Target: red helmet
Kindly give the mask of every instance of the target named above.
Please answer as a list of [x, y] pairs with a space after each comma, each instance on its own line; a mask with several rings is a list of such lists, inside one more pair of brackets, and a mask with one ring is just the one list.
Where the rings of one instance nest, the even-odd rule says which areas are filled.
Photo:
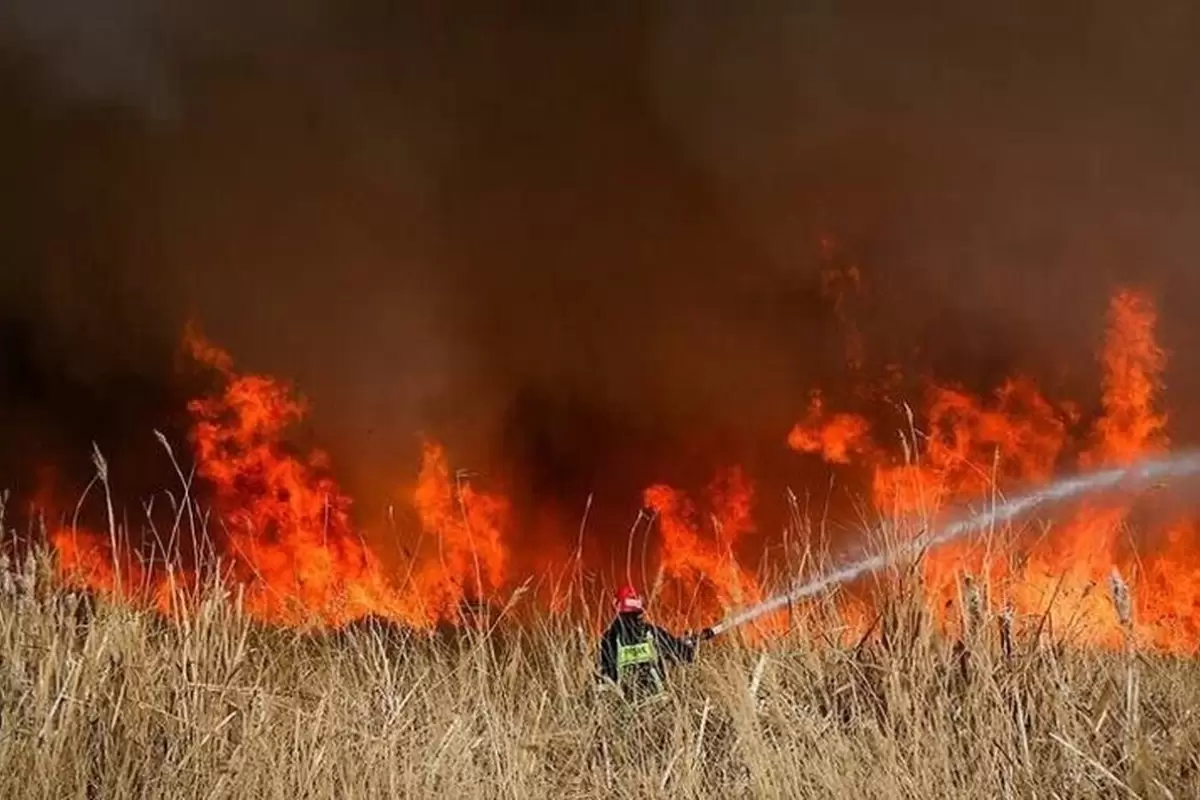
[[643, 600], [635, 588], [631, 585], [625, 584], [617, 590], [615, 598], [615, 607], [618, 613], [640, 612], [644, 610]]

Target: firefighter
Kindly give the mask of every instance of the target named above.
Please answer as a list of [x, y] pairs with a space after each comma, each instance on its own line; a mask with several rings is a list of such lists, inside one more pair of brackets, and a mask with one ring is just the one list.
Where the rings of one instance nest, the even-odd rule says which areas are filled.
[[[660, 696], [665, 688], [665, 661], [690, 663], [694, 660], [698, 638], [690, 634], [678, 638], [645, 620], [643, 600], [632, 585], [624, 585], [617, 591], [614, 604], [617, 614], [603, 636], [600, 645], [598, 669], [602, 684], [609, 682], [616, 685], [630, 702], [639, 702]], [[707, 629], [700, 634], [701, 639], [711, 638], [711, 631]]]

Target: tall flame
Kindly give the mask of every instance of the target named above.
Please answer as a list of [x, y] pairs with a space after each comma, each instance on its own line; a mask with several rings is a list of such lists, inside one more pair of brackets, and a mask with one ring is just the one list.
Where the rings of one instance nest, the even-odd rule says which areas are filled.
[[1082, 460], [1084, 464], [1107, 463], [1125, 463], [1147, 454], [1164, 451], [1169, 443], [1166, 433], [1167, 415], [1157, 408], [1163, 386], [1162, 375], [1166, 367], [1166, 356], [1155, 339], [1156, 313], [1148, 298], [1131, 291], [1122, 291], [1115, 296], [1110, 305], [1108, 334], [1101, 359], [1104, 368], [1102, 404], [1105, 412], [1095, 425], [1095, 444]]
[[[1200, 567], [1194, 524], [1181, 521], [1156, 534], [1144, 531], [1140, 541], [1154, 546], [1149, 554], [1138, 553], [1126, 528], [1130, 507], [1107, 503], [1086, 505], [1038, 540], [955, 544], [925, 555], [923, 574], [933, 611], [951, 625], [954, 602], [968, 574], [984, 579], [987, 593], [1023, 614], [1042, 615], [1053, 599], [1057, 615], [1075, 625], [1077, 641], [1114, 647], [1125, 640], [1126, 630], [1103, 586], [1113, 571], [1139, 579], [1137, 633], [1149, 643], [1168, 649], [1194, 650], [1200, 619]], [[817, 398], [789, 436], [789, 445], [798, 452], [818, 454], [832, 464], [860, 463], [872, 470], [874, 503], [883, 513], [931, 515], [945, 504], [983, 498], [995, 486], [1045, 483], [1053, 477], [1070, 445], [1068, 429], [1076, 413], [1070, 405], [1056, 405], [1045, 399], [1031, 379], [1015, 378], [1004, 383], [988, 401], [953, 387], [931, 387], [923, 413], [928, 435], [901, 460], [874, 442], [867, 419], [846, 413], [828, 414]], [[1106, 338], [1100, 360], [1103, 371], [1102, 410], [1077, 461], [1080, 468], [1125, 463], [1167, 449], [1166, 415], [1159, 407], [1167, 358], [1155, 339], [1156, 312], [1146, 296], [1129, 290], [1116, 293], [1110, 305]]]
[[422, 465], [414, 500], [424, 531], [437, 542], [437, 556], [428, 560], [415, 577], [415, 589], [428, 602], [438, 618], [455, 619], [462, 604], [471, 598], [486, 598], [506, 583], [509, 555], [502, 537], [509, 506], [504, 498], [477, 493], [467, 484], [452, 479], [444, 450], [438, 443], [425, 442]]
[[[196, 363], [214, 372], [220, 390], [190, 403], [191, 435], [198, 475], [211, 487], [216, 522], [210, 525], [210, 546], [224, 562], [223, 580], [240, 587], [247, 612], [265, 621], [294, 625], [339, 625], [371, 615], [418, 627], [429, 627], [443, 620], [458, 621], [463, 600], [498, 589], [505, 581], [506, 558], [500, 534], [506, 507], [503, 499], [476, 492], [466, 481], [452, 481], [441, 446], [428, 442], [414, 500], [423, 528], [420, 536], [434, 540], [436, 556], [426, 554], [410, 567], [411, 581], [397, 581], [397, 570], [388, 570], [351, 521], [351, 501], [330, 474], [330, 458], [320, 450], [302, 452], [288, 443], [289, 430], [307, 414], [307, 404], [273, 377], [235, 373], [232, 358], [189, 327], [183, 344]], [[194, 583], [194, 575], [151, 570], [113, 539], [89, 531], [63, 528], [51, 536], [62, 572], [69, 580], [96, 590], [145, 594], [166, 610], [179, 598], [175, 585]]]
[[701, 624], [728, 609], [763, 599], [761, 589], [753, 574], [739, 563], [737, 553], [739, 544], [754, 528], [752, 519], [753, 489], [741, 468], [734, 467], [720, 473], [709, 487], [710, 526], [707, 535], [697, 519], [696, 508], [685, 493], [663, 484], [651, 486], [644, 493], [644, 504], [656, 513], [661, 531], [660, 576], [654, 587], [665, 595], [667, 607], [675, 609], [681, 621], [691, 625]]

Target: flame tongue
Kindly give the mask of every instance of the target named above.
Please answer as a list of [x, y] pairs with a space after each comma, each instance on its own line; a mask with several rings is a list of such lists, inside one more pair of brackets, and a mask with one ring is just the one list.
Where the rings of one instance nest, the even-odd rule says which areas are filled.
[[250, 587], [247, 597], [249, 608], [262, 617], [297, 623], [297, 615], [316, 613], [329, 622], [338, 622], [346, 611], [347, 586], [360, 583], [373, 566], [368, 554], [353, 534], [349, 519], [350, 501], [324, 471], [328, 461], [318, 451], [304, 458], [286, 452], [283, 445], [288, 428], [304, 416], [305, 408], [284, 386], [267, 377], [234, 375], [229, 358], [217, 356], [215, 349], [194, 334], [187, 339], [193, 356], [219, 372], [225, 384], [224, 392], [189, 404], [195, 420], [192, 433], [199, 475], [215, 488], [214, 503], [222, 521], [227, 553], [233, 560], [236, 578]]
[[1095, 425], [1095, 446], [1081, 459], [1085, 464], [1108, 463], [1126, 463], [1148, 454], [1165, 451], [1168, 444], [1166, 433], [1167, 416], [1156, 408], [1163, 385], [1162, 376], [1166, 366], [1166, 357], [1155, 338], [1156, 313], [1147, 298], [1124, 290], [1116, 295], [1110, 305], [1109, 329], [1102, 355], [1103, 377], [1103, 414]]
[[424, 600], [428, 611], [437, 618], [456, 620], [463, 603], [471, 599], [481, 600], [502, 587], [507, 579], [508, 553], [502, 538], [502, 532], [508, 512], [508, 504], [504, 498], [477, 493], [470, 486], [451, 479], [444, 449], [438, 443], [426, 442], [415, 502], [424, 530], [433, 535], [440, 551], [436, 557], [431, 557], [416, 575], [414, 589]]

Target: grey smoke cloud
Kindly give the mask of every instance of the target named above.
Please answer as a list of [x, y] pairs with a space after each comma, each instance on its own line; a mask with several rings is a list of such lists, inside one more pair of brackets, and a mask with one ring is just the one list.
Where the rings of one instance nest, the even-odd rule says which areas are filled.
[[[1057, 392], [1097, 392], [1093, 362], [1108, 293], [1117, 282], [1141, 282], [1163, 300], [1164, 338], [1173, 351], [1172, 397], [1195, 392], [1198, 341], [1189, 316], [1200, 293], [1200, 231], [1192, 222], [1200, 208], [1200, 57], [1195, 10], [1178, 1], [1135, 12], [1119, 2], [1046, 10], [1041, 3], [900, 13], [889, 4], [658, 4], [513, 10], [384, 3], [153, 4], [18, 1], [3, 13], [6, 46], [37, 57], [37, 74], [5, 58], [0, 91], [16, 111], [0, 159], [11, 181], [0, 253], [9, 264], [0, 309], [26, 329], [35, 372], [72, 375], [83, 391], [115, 373], [159, 376], [186, 317], [196, 317], [248, 367], [294, 378], [315, 401], [314, 425], [360, 484], [382, 495], [408, 473], [418, 429], [443, 437], [471, 465], [516, 462], [523, 487], [574, 504], [596, 487], [625, 510], [645, 479], [706, 480], [714, 464], [737, 457], [777, 481], [800, 479], [782, 441], [813, 387], [844, 382], [844, 344], [819, 290], [818, 236], [831, 233], [862, 261], [872, 293], [861, 320], [873, 365], [894, 360], [982, 388], [1018, 364]], [[97, 97], [143, 112], [141, 117], [95, 109]], [[1198, 431], [1184, 408], [1174, 429], [1184, 440]], [[62, 97], [83, 101], [63, 113]]]
[[72, 98], [96, 102], [117, 102], [131, 105], [154, 116], [171, 112], [175, 101], [170, 48], [173, 3], [150, 0], [12, 0], [0, 15], [5, 39], [34, 53], [51, 84]]

